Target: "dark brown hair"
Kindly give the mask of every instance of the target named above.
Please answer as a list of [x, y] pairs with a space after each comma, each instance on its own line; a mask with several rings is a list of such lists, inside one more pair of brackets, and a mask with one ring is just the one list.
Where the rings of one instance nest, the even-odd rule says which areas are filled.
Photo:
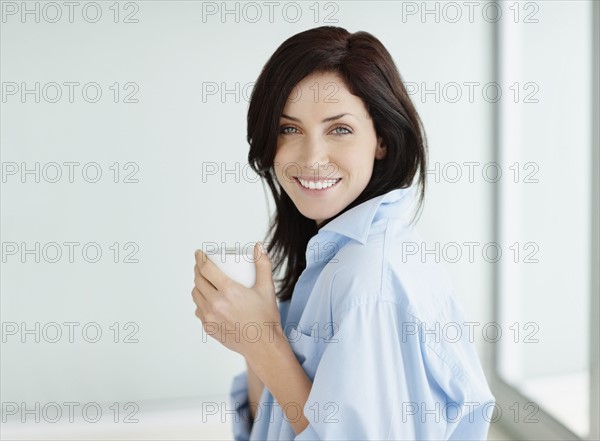
[[[281, 279], [274, 278], [275, 283], [281, 283], [276, 295], [281, 302], [290, 299], [297, 281], [306, 266], [306, 248], [310, 239], [321, 227], [348, 210], [368, 200], [396, 189], [410, 187], [417, 174], [420, 188], [419, 212], [425, 195], [425, 174], [427, 158], [427, 141], [421, 121], [407, 92], [391, 55], [379, 40], [368, 32], [361, 31], [352, 33], [341, 27], [323, 26], [300, 32], [284, 41], [266, 63], [252, 90], [247, 117], [247, 140], [250, 146], [248, 157], [249, 166], [264, 179], [270, 187], [276, 206], [275, 218], [271, 221], [265, 242], [276, 273], [287, 262], [286, 270]], [[333, 72], [341, 77], [350, 93], [362, 99], [373, 121], [377, 136], [381, 137], [388, 151], [383, 159], [374, 161], [372, 177], [363, 192], [350, 204], [334, 217], [324, 220], [317, 228], [316, 221], [302, 215], [277, 180], [273, 168], [281, 116], [287, 100], [295, 86], [308, 74]]]

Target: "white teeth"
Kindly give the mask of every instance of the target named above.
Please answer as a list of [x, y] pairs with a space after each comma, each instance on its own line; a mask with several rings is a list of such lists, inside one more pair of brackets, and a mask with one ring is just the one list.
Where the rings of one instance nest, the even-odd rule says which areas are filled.
[[321, 190], [319, 189], [329, 188], [336, 184], [339, 180], [339, 179], [328, 180], [318, 181], [317, 182], [311, 181], [307, 181], [300, 178], [298, 178], [299, 181], [303, 187], [310, 189], [316, 189]]

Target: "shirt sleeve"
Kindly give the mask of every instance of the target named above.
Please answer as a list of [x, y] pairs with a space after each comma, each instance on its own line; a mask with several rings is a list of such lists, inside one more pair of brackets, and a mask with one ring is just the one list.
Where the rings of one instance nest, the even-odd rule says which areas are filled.
[[[235, 413], [232, 424], [233, 428], [234, 441], [249, 441], [253, 423], [250, 416], [249, 405], [248, 380], [247, 370], [245, 370], [234, 377], [231, 386], [229, 396], [231, 408], [235, 409]], [[290, 300], [278, 302], [278, 306], [282, 323], [284, 323], [286, 318], [287, 312], [290, 305]]]
[[[346, 309], [338, 318], [339, 322], [333, 325], [338, 328], [323, 353], [315, 374], [312, 387], [303, 411], [310, 424], [296, 436], [294, 440], [360, 440], [383, 439], [406, 440], [436, 440], [449, 439], [461, 418], [450, 412], [459, 408], [463, 403], [448, 406], [453, 400], [447, 392], [453, 390], [455, 397], [468, 398], [463, 386], [453, 379], [454, 374], [460, 373], [447, 364], [425, 344], [421, 343], [418, 333], [403, 332], [404, 324], [408, 320], [403, 305], [389, 301], [375, 300], [364, 302]], [[486, 439], [488, 425], [486, 421], [468, 415], [481, 430], [461, 430], [461, 436], [474, 436], [461, 439]], [[474, 410], [475, 415], [481, 413]]]
[[250, 421], [248, 392], [247, 375], [247, 371], [244, 371], [233, 378], [229, 396], [231, 409], [235, 409], [235, 414], [232, 418], [234, 441], [248, 441], [250, 436], [252, 425]]

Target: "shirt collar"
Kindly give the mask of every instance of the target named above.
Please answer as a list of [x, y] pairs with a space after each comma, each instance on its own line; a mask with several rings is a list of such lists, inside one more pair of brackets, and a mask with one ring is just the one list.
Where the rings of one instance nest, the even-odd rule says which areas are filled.
[[387, 217], [394, 218], [400, 218], [408, 222], [409, 219], [413, 213], [414, 205], [416, 201], [417, 189], [415, 184], [410, 187], [392, 190], [384, 194], [366, 201], [352, 208], [331, 221], [321, 228], [318, 234], [324, 231], [333, 232], [357, 241], [364, 245], [366, 243], [371, 226], [375, 218]]
[[295, 285], [291, 303], [285, 319], [287, 324], [292, 323], [299, 319], [315, 282], [323, 268], [342, 247], [351, 240], [356, 240], [365, 246], [373, 222], [379, 219], [396, 219], [407, 225], [409, 219], [413, 214], [413, 205], [416, 201], [416, 188], [412, 186], [404, 189], [394, 189], [385, 194], [370, 199], [348, 210], [326, 224], [308, 242], [306, 252], [306, 266]]

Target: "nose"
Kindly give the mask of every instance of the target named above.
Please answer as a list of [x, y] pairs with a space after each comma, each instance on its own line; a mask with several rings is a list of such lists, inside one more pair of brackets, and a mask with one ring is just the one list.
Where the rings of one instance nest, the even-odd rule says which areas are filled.
[[303, 174], [317, 178], [326, 174], [327, 169], [331, 167], [329, 151], [326, 142], [317, 136], [306, 136], [301, 146], [300, 165]]

